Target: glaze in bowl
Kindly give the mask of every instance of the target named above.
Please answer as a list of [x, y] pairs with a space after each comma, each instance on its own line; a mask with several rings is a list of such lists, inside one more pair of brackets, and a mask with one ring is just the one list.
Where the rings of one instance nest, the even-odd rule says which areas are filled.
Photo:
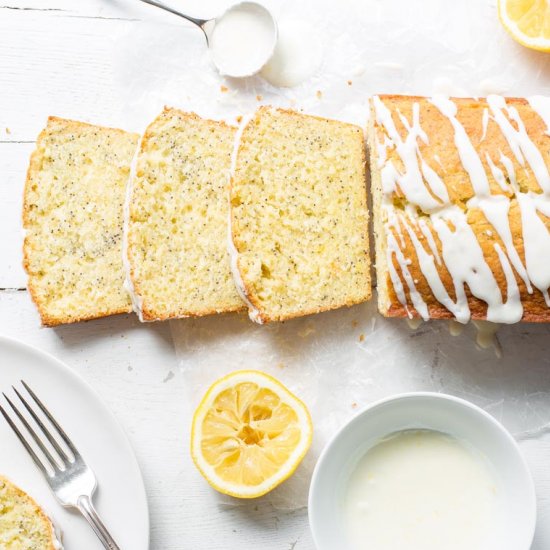
[[309, 522], [317, 550], [348, 549], [343, 514], [343, 504], [345, 492], [352, 472], [367, 451], [385, 437], [393, 433], [410, 429], [427, 429], [445, 433], [476, 449], [486, 457], [492, 466], [500, 483], [499, 518], [491, 537], [491, 544], [485, 550], [529, 550], [533, 539], [536, 521], [536, 499], [533, 481], [529, 469], [517, 443], [508, 431], [489, 413], [467, 401], [448, 395], [436, 393], [409, 393], [395, 396], [376, 402], [360, 412], [344, 425], [326, 446], [318, 461], [313, 474], [309, 495]]

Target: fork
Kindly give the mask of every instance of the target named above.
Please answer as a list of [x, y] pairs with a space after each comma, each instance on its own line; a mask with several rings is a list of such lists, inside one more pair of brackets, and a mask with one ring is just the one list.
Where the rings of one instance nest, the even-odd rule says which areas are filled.
[[[3, 393], [4, 397], [27, 432], [27, 437], [23, 434], [4, 408], [0, 404], [0, 411], [7, 422], [44, 476], [59, 503], [65, 507], [76, 508], [88, 522], [99, 539], [107, 550], [120, 550], [97, 513], [92, 502], [92, 497], [97, 485], [96, 477], [68, 436], [46, 407], [27, 384], [21, 379], [21, 383], [34, 402], [34, 406], [38, 407], [56, 433], [56, 438], [41, 419], [33, 405], [12, 385], [13, 390], [40, 430], [41, 436], [36, 432], [13, 402]], [[41, 452], [42, 458], [34, 451], [29, 436]], [[64, 443], [66, 450], [61, 446], [58, 439]], [[49, 443], [50, 448], [46, 445], [45, 439]]]

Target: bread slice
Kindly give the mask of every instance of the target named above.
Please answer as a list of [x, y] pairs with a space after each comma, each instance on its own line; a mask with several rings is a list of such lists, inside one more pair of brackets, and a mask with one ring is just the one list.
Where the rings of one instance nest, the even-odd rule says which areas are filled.
[[0, 476], [0, 548], [8, 550], [60, 550], [62, 547], [51, 520], [31, 497], [4, 477]]
[[430, 319], [485, 320], [502, 323], [550, 321], [550, 146], [548, 122], [550, 118], [550, 99], [539, 96], [527, 99], [492, 96], [481, 98], [420, 97], [388, 95], [373, 97], [368, 138], [375, 228], [378, 309], [385, 316]]
[[350, 124], [301, 114], [293, 111], [261, 107], [251, 118], [242, 124], [236, 145], [231, 180], [231, 228], [234, 275], [236, 282], [247, 301], [251, 318], [258, 322], [279, 321], [367, 301], [371, 295], [364, 141], [362, 129]]
[[127, 241], [128, 285], [133, 295], [134, 306], [141, 319], [147, 321], [239, 311], [244, 305], [235, 288], [231, 275], [227, 248], [228, 190], [228, 179], [235, 129], [221, 122], [205, 120], [193, 114], [166, 108], [146, 130], [141, 143], [135, 174], [131, 181], [125, 233]]
[[45, 128], [38, 137], [35, 151], [31, 156], [24, 193], [23, 210], [23, 223], [26, 234], [24, 242], [24, 267], [29, 275], [28, 288], [37, 307], [44, 325], [51, 326], [131, 311], [131, 305], [123, 286], [124, 275], [121, 254], [123, 204], [131, 160], [140, 136], [120, 130], [96, 126], [80, 122], [50, 117]]

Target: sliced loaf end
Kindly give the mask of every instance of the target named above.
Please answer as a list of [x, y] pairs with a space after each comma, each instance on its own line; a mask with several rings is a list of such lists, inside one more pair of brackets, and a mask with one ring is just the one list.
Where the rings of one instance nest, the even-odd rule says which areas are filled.
[[117, 129], [96, 126], [76, 121], [50, 117], [46, 127], [38, 137], [35, 151], [31, 155], [23, 198], [24, 254], [24, 267], [28, 274], [28, 289], [37, 306], [43, 324], [49, 326], [91, 319], [131, 311], [129, 298], [123, 288], [124, 277], [121, 252], [123, 205], [131, 160], [140, 136]]

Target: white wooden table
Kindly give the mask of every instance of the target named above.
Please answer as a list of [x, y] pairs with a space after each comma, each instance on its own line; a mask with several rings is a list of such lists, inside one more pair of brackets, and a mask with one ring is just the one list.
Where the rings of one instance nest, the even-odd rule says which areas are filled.
[[[141, 325], [134, 316], [122, 316], [53, 329], [43, 329], [25, 288], [26, 279], [21, 267], [20, 201], [28, 157], [48, 114], [125, 127], [120, 106], [129, 93], [121, 87], [112, 53], [120, 34], [145, 20], [166, 20], [167, 16], [133, 0], [4, 0], [0, 5], [0, 332], [40, 347], [69, 364], [97, 390], [125, 428], [134, 447], [144, 475], [151, 510], [151, 548], [155, 550], [218, 549], [313, 550], [305, 510], [283, 514], [261, 500], [236, 508], [222, 506], [190, 462], [186, 430], [184, 378], [178, 368], [168, 323]], [[500, 44], [482, 63], [490, 77], [500, 74], [495, 60], [502, 50], [504, 68], [507, 56], [523, 56], [525, 71], [520, 75], [508, 75], [503, 67], [501, 92], [515, 91], [505, 79], [520, 78], [523, 88], [549, 86], [548, 62], [509, 43], [488, 10], [485, 22]], [[367, 64], [387, 86], [415, 93], [431, 93], [413, 81], [404, 83], [409, 73], [389, 56], [381, 60], [369, 59]], [[550, 501], [550, 478], [545, 459], [550, 453], [540, 453], [540, 445], [531, 464], [538, 485], [539, 503]], [[410, 18], [409, 10], [419, 10], [408, 1], [369, 2], [376, 18], [384, 5], [391, 16]], [[202, 16], [217, 13], [226, 0], [172, 0]], [[539, 517], [536, 550], [550, 547], [549, 517]], [[449, 39], [458, 54], [464, 46], [458, 29], [448, 29]], [[550, 449], [550, 436], [540, 442]], [[433, 7], [442, 0], [424, 0]], [[479, 94], [483, 88], [494, 84], [480, 83]], [[373, 78], [373, 87], [382, 82]], [[472, 29], [470, 39], [477, 38]], [[453, 74], [452, 66], [445, 74]]]

